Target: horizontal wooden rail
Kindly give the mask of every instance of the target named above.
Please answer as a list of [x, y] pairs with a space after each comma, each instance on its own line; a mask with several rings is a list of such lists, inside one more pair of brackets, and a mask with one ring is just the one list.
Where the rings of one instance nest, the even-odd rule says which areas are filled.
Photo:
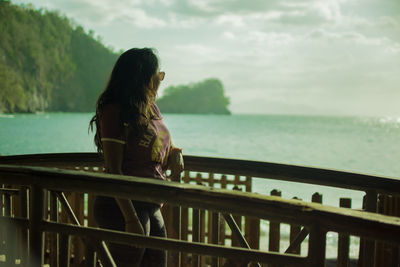
[[278, 197], [220, 189], [208, 188], [202, 186], [183, 184], [129, 176], [115, 175], [100, 173], [93, 173], [34, 167], [30, 167], [7, 165], [0, 165], [0, 182], [7, 184], [35, 185], [52, 190], [62, 191], [85, 192], [110, 196], [115, 196], [151, 202], [167, 202], [172, 204], [242, 215], [265, 219], [271, 219], [308, 226], [317, 224], [325, 231], [332, 231], [345, 233], [393, 242], [400, 243], [400, 218], [392, 217], [373, 213], [356, 211], [348, 209], [325, 206], [315, 203], [308, 203], [295, 200], [282, 199]]
[[[374, 190], [378, 193], [400, 195], [400, 179], [390, 177], [378, 176], [341, 171], [317, 168], [284, 164], [242, 160], [205, 157], [191, 156], [184, 156], [185, 168], [191, 171], [221, 173], [226, 174], [239, 175], [288, 181], [305, 183], [343, 188], [364, 191]], [[54, 154], [44, 154], [5, 156], [0, 157], [0, 164], [14, 164], [34, 166], [61, 167], [69, 165], [78, 166], [101, 166], [103, 161], [96, 153], [56, 153]]]
[[283, 263], [290, 265], [303, 266], [307, 266], [308, 259], [304, 257], [293, 255], [286, 255], [270, 252], [263, 252], [256, 250], [245, 249], [241, 248], [227, 247], [217, 245], [170, 239], [151, 236], [145, 236], [137, 234], [87, 227], [59, 223], [45, 222], [41, 225], [45, 231], [59, 232], [66, 233], [70, 235], [85, 236], [95, 239], [99, 239], [100, 236], [102, 240], [125, 244], [134, 244], [138, 246], [146, 247], [191, 253], [241, 259], [246, 258], [250, 258], [254, 261], [276, 263]]

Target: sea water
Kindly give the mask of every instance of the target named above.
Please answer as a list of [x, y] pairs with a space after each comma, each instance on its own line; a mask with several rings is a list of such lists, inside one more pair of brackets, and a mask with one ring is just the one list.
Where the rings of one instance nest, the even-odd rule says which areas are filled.
[[[185, 115], [165, 114], [164, 119], [170, 130], [174, 143], [183, 148], [183, 154], [252, 160], [309, 166], [386, 176], [400, 177], [400, 118], [380, 117], [338, 117], [316, 116], [266, 115]], [[69, 152], [94, 152], [93, 134], [88, 132], [88, 122], [93, 114], [85, 113], [44, 113], [42, 114], [22, 114], [8, 115], [0, 114], [0, 154], [4, 155]], [[309, 202], [314, 192], [322, 192], [324, 204], [338, 206], [340, 197], [352, 197], [352, 208], [361, 208], [363, 192], [264, 179], [255, 179], [252, 191], [266, 195], [273, 189], [280, 189], [284, 198], [298, 197]], [[327, 243], [327, 257], [336, 257], [337, 234], [328, 232]], [[282, 235], [281, 252], [288, 246], [288, 225], [281, 225]], [[352, 237], [351, 256], [357, 257], [359, 239]], [[261, 248], [267, 248], [267, 243], [262, 241]], [[262, 227], [267, 228], [267, 222], [263, 222]]]

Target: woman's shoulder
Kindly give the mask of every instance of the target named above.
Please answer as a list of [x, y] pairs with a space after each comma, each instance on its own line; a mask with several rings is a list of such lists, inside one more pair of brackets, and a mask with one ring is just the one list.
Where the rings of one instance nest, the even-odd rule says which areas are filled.
[[154, 101], [152, 104], [152, 107], [154, 111], [156, 116], [160, 119], [162, 119], [162, 116], [160, 111], [156, 103]]

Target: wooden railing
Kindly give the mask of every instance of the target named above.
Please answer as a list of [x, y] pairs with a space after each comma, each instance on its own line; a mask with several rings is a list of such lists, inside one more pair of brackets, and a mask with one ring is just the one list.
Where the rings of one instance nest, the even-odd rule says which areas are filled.
[[[316, 204], [220, 189], [210, 189], [206, 187], [154, 181], [146, 179], [111, 176], [100, 173], [95, 174], [23, 167], [2, 166], [0, 172], [0, 183], [7, 185], [17, 185], [31, 188], [30, 193], [39, 192], [43, 188], [52, 192], [77, 192], [106, 195], [121, 195], [120, 189], [129, 190], [122, 194], [129, 198], [150, 201], [166, 201], [170, 206], [165, 209], [166, 220], [172, 239], [160, 239], [120, 233], [112, 233], [94, 228], [87, 228], [56, 223], [53, 219], [49, 221], [22, 214], [14, 214], [14, 218], [29, 217], [29, 227], [34, 228], [48, 227], [46, 231], [61, 232], [76, 235], [98, 238], [100, 233], [103, 240], [114, 240], [118, 238], [126, 243], [134, 243], [154, 247], [161, 247], [176, 251], [191, 253], [190, 262], [192, 266], [204, 266], [205, 259], [194, 255], [205, 254], [213, 256], [210, 261], [213, 267], [223, 263], [218, 257], [246, 259], [255, 262], [265, 262], [279, 266], [286, 264], [297, 266], [322, 266], [325, 259], [325, 235], [328, 230], [341, 233], [343, 237], [349, 234], [373, 238], [369, 240], [363, 240], [360, 266], [381, 266], [378, 257], [374, 259], [375, 251], [382, 248], [379, 243], [375, 247], [375, 239], [398, 243], [399, 222], [396, 218], [358, 211], [323, 206]], [[366, 206], [369, 211], [377, 211], [379, 193], [381, 199], [388, 194], [394, 199], [400, 191], [400, 183], [397, 179], [306, 167], [260, 162], [185, 156], [185, 166], [188, 170], [182, 179], [185, 182], [197, 182], [212, 186], [217, 182], [223, 188], [229, 183], [245, 186], [247, 192], [251, 191], [251, 177], [275, 179], [361, 190], [367, 193]], [[310, 234], [308, 253], [306, 257], [256, 250], [260, 240], [252, 234], [260, 230], [259, 219], [270, 220], [270, 229], [276, 227], [276, 223], [287, 223], [297, 227], [297, 233], [302, 233], [300, 226]], [[0, 164], [11, 164], [52, 167], [102, 172], [102, 160], [95, 153], [80, 153], [78, 154], [55, 154], [0, 157]], [[226, 236], [225, 223], [218, 214], [228, 215], [234, 213], [239, 230], [244, 229], [245, 237], [250, 243], [251, 250], [219, 246], [215, 244], [225, 244], [225, 238], [232, 239], [231, 245], [242, 246], [241, 237]], [[179, 254], [169, 253], [175, 257], [170, 260], [170, 266], [187, 266], [189, 257], [187, 253], [183, 253], [179, 262]], [[91, 225], [90, 213], [86, 215], [86, 224]], [[21, 224], [27, 226], [27, 219], [18, 219]], [[398, 245], [390, 245], [393, 251], [398, 251]], [[235, 175], [233, 180], [227, 179], [225, 175]], [[215, 179], [214, 174], [223, 174], [219, 179]], [[147, 194], [140, 193], [140, 188], [147, 190]], [[203, 243], [191, 243], [184, 240], [198, 241]], [[38, 221], [39, 227], [32, 223], [34, 219]], [[347, 266], [346, 260], [338, 266]], [[241, 216], [246, 218], [243, 227]], [[4, 211], [8, 205], [3, 200]], [[13, 214], [4, 212], [6, 218]], [[201, 173], [208, 173], [208, 177], [201, 176]], [[189, 174], [193, 172], [198, 172], [194, 177]], [[49, 214], [52, 208], [46, 206]], [[192, 221], [188, 222], [190, 212]], [[396, 255], [392, 254], [394, 264]], [[3, 195], [12, 195], [5, 191]], [[208, 216], [208, 225], [204, 222]], [[83, 194], [80, 200], [83, 204]], [[39, 191], [32, 189], [38, 187]], [[29, 240], [37, 240], [33, 237]]]

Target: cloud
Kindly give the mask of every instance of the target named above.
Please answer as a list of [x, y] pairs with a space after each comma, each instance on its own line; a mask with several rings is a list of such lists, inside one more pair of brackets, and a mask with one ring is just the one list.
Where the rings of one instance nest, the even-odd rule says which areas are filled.
[[387, 52], [397, 53], [400, 47], [400, 43], [397, 42], [385, 36], [375, 37], [368, 37], [358, 32], [348, 31], [350, 32], [330, 32], [326, 30], [322, 29], [317, 29], [312, 31], [307, 35], [306, 34], [306, 39], [317, 39], [331, 41], [337, 41], [348, 44], [352, 45], [356, 44], [366, 46], [374, 46], [379, 48]]

